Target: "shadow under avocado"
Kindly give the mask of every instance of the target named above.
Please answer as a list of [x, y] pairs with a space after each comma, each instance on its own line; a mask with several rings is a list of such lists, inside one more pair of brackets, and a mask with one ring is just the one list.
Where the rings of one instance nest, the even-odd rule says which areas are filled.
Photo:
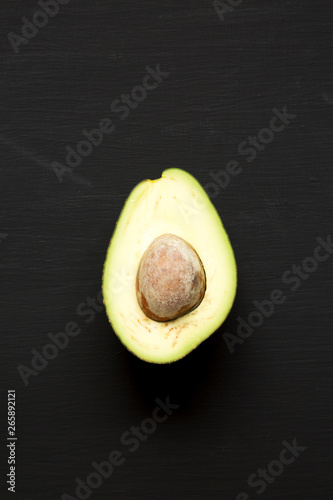
[[218, 379], [218, 385], [223, 380], [229, 378], [231, 357], [226, 347], [222, 336], [224, 329], [224, 324], [211, 336], [185, 357], [175, 362], [168, 364], [156, 364], [143, 361], [126, 351], [122, 357], [124, 368], [129, 375], [130, 386], [129, 391], [134, 393], [133, 397], [148, 411], [153, 409], [156, 405], [155, 399], [169, 397], [173, 403], [181, 405], [177, 413], [185, 412], [200, 405], [203, 409], [208, 399], [214, 391], [215, 379]]

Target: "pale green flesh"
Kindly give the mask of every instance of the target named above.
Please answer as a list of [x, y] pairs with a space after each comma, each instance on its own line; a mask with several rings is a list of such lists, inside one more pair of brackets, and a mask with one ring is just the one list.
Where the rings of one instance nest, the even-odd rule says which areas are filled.
[[[217, 211], [204, 190], [195, 178], [184, 170], [173, 168], [164, 171], [161, 178], [155, 181], [145, 180], [135, 187], [128, 198], [117, 223], [108, 251], [104, 267], [103, 284], [103, 293], [105, 306], [111, 325], [123, 344], [136, 355], [145, 361], [157, 363], [170, 363], [183, 357], [195, 348], [221, 325], [230, 311], [235, 297], [237, 278], [236, 265], [232, 248]], [[182, 238], [192, 245], [202, 261], [206, 274], [206, 293], [200, 305], [193, 311], [175, 320], [166, 323], [153, 321], [144, 314], [137, 302], [135, 286], [136, 275], [140, 260], [146, 249], [155, 238], [166, 233], [174, 234]]]

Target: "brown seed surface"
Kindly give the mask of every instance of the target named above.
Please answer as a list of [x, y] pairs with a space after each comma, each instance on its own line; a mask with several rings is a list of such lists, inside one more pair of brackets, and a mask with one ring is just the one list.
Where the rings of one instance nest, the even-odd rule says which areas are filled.
[[153, 241], [142, 256], [139, 266], [136, 279], [136, 293], [138, 302], [145, 315], [156, 321], [169, 321], [189, 312], [198, 306], [202, 300], [205, 293], [206, 285], [205, 272], [201, 260], [192, 246], [183, 239], [172, 234], [164, 234]]

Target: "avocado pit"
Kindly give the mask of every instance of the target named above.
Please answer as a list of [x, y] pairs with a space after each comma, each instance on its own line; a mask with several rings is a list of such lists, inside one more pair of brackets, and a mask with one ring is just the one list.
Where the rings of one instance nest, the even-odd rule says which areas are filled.
[[206, 286], [206, 276], [201, 260], [193, 247], [183, 239], [173, 234], [165, 234], [156, 238], [145, 251], [140, 262], [136, 278], [136, 294], [138, 302], [144, 314], [153, 320], [163, 322], [170, 321], [190, 312], [198, 306], [204, 297]]

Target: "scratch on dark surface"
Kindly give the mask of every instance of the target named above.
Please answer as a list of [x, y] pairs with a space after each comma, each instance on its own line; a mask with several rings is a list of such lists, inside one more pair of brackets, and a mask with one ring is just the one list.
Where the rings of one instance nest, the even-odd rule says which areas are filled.
[[[5, 145], [11, 149], [32, 161], [36, 164], [45, 168], [49, 170], [53, 170], [51, 163], [51, 161], [41, 157], [37, 154], [33, 153], [15, 142], [3, 136], [0, 139], [1, 143]], [[81, 185], [91, 186], [93, 184], [89, 180], [81, 176], [74, 174], [70, 172], [65, 172], [64, 175], [65, 175], [74, 182]]]

